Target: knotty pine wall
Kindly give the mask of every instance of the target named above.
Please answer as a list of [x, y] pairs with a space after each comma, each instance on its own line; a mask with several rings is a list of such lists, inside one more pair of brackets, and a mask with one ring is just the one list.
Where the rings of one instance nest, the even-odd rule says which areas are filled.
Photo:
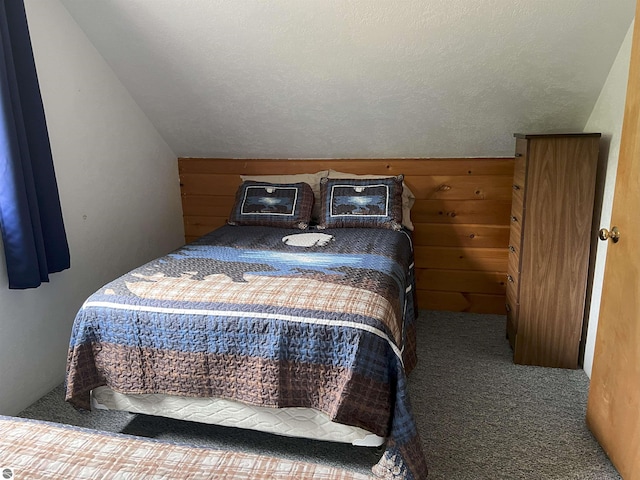
[[415, 227], [414, 234], [417, 291], [419, 308], [425, 309], [505, 314], [506, 279], [514, 158], [414, 159], [346, 159], [318, 160], [179, 158], [179, 166], [185, 235], [185, 240], [189, 242], [224, 224], [232, 207], [236, 190], [241, 182], [240, 175], [314, 173], [320, 170], [330, 169], [359, 174], [405, 175], [405, 181], [417, 198], [410, 215]]

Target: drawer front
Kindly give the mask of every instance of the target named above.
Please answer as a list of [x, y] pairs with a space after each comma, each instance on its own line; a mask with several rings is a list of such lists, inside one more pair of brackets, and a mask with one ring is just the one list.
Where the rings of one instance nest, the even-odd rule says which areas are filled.
[[510, 223], [509, 254], [508, 258], [506, 288], [506, 301], [507, 319], [506, 332], [511, 348], [515, 350], [519, 309], [519, 289], [521, 234], [524, 220], [524, 200], [527, 160], [527, 139], [517, 139], [514, 163], [514, 170], [512, 204]]
[[520, 244], [515, 242], [513, 236], [510, 240], [507, 269], [507, 290], [508, 300], [511, 300], [512, 306], [519, 303], [519, 290], [518, 290], [520, 275]]
[[517, 204], [517, 205], [521, 206], [519, 210], [522, 212], [524, 209], [524, 204], [525, 182], [519, 182], [518, 183], [514, 175], [514, 181], [512, 186], [513, 190], [512, 200], [513, 204]]
[[515, 350], [516, 337], [517, 333], [517, 319], [518, 314], [517, 310], [514, 310], [507, 302], [507, 322], [506, 329], [507, 337], [511, 346], [512, 350]]
[[519, 187], [524, 187], [525, 182], [526, 178], [526, 157], [516, 157], [514, 165], [514, 185], [521, 186]]
[[517, 318], [519, 307], [520, 306], [516, 303], [511, 302], [507, 297], [506, 306], [506, 310], [508, 315], [511, 316], [514, 321], [514, 324], [517, 324]]
[[519, 300], [518, 283], [517, 278], [519, 277], [515, 277], [511, 274], [507, 274], [516, 281], [512, 282], [507, 279], [506, 295], [506, 299], [508, 304], [513, 308], [517, 307], [520, 303]]
[[524, 198], [526, 182], [527, 160], [527, 140], [523, 139], [517, 139], [515, 156], [512, 203], [510, 226], [509, 252], [507, 270], [507, 303], [514, 310], [519, 304], [520, 253], [524, 215]]
[[524, 216], [523, 213], [522, 197], [513, 195], [512, 200], [512, 206], [510, 220], [510, 236], [509, 243], [520, 251], [521, 239], [521, 234], [523, 226], [523, 220]]
[[522, 225], [524, 214], [524, 202], [523, 204], [524, 196], [524, 188], [519, 190], [514, 190], [512, 197], [511, 220], [511, 225], [515, 224]]
[[519, 303], [519, 274], [515, 272], [507, 273], [506, 290], [507, 298], [513, 300], [512, 306]]
[[511, 254], [513, 248], [519, 255], [521, 247], [521, 225], [520, 221], [518, 217], [512, 216], [511, 227], [510, 225], [509, 248]]
[[521, 159], [526, 163], [528, 147], [528, 139], [517, 138], [515, 148], [515, 159], [517, 163]]
[[510, 233], [510, 238], [508, 248], [507, 277], [507, 291], [510, 286], [517, 295], [518, 292], [518, 288], [520, 273], [520, 258], [521, 242], [520, 229], [518, 225], [512, 225]]
[[516, 143], [516, 149], [514, 161], [513, 197], [513, 203], [520, 205], [520, 209], [515, 211], [516, 214], [520, 213], [521, 214], [524, 203], [524, 195], [526, 182], [527, 160], [527, 141], [519, 138]]
[[509, 246], [510, 249], [508, 257], [507, 272], [508, 274], [516, 280], [511, 283], [518, 283], [519, 278], [521, 270], [520, 269], [520, 260], [519, 249], [512, 245]]

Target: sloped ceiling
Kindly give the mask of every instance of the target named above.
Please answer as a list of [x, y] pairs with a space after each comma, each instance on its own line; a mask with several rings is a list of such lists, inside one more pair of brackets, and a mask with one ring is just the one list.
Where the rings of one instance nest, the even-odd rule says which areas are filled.
[[177, 156], [310, 158], [506, 156], [513, 154], [513, 132], [582, 131], [632, 20], [636, 0], [597, 1], [584, 0], [61, 0]]

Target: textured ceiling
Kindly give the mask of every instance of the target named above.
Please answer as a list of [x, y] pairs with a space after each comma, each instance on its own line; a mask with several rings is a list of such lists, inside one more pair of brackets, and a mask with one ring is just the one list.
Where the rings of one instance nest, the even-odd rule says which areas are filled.
[[268, 157], [441, 157], [511, 155], [514, 131], [582, 130], [595, 103], [634, 15], [635, 0], [598, 1], [586, 0], [89, 0], [61, 0], [177, 156]]

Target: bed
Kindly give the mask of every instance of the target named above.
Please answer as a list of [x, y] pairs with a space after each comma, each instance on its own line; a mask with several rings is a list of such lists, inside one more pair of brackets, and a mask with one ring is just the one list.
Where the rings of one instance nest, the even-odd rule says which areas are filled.
[[[321, 439], [365, 445], [385, 444], [383, 455], [372, 471], [381, 478], [426, 478], [426, 462], [408, 398], [407, 375], [416, 364], [415, 335], [416, 322], [414, 266], [410, 232], [402, 224], [402, 176], [381, 180], [322, 179], [319, 202], [307, 183], [279, 184], [244, 181], [228, 224], [173, 252], [139, 267], [97, 290], [82, 306], [73, 325], [67, 364], [66, 399], [79, 409], [112, 408], [251, 428], [288, 435], [317, 437], [317, 426], [339, 429]], [[284, 412], [298, 428], [282, 431], [271, 426], [284, 423], [276, 415]], [[224, 412], [251, 410], [252, 423]], [[376, 206], [363, 208], [365, 201], [352, 195], [376, 199]], [[313, 203], [320, 203], [319, 219], [313, 227]]]
[[262, 455], [189, 446], [127, 435], [103, 432], [65, 425], [28, 419], [0, 416], [0, 470], [3, 479], [61, 479], [70, 480], [135, 479], [202, 479], [209, 478], [243, 480], [268, 479], [295, 480], [366, 480], [368, 476], [334, 467], [312, 463], [306, 463]]

